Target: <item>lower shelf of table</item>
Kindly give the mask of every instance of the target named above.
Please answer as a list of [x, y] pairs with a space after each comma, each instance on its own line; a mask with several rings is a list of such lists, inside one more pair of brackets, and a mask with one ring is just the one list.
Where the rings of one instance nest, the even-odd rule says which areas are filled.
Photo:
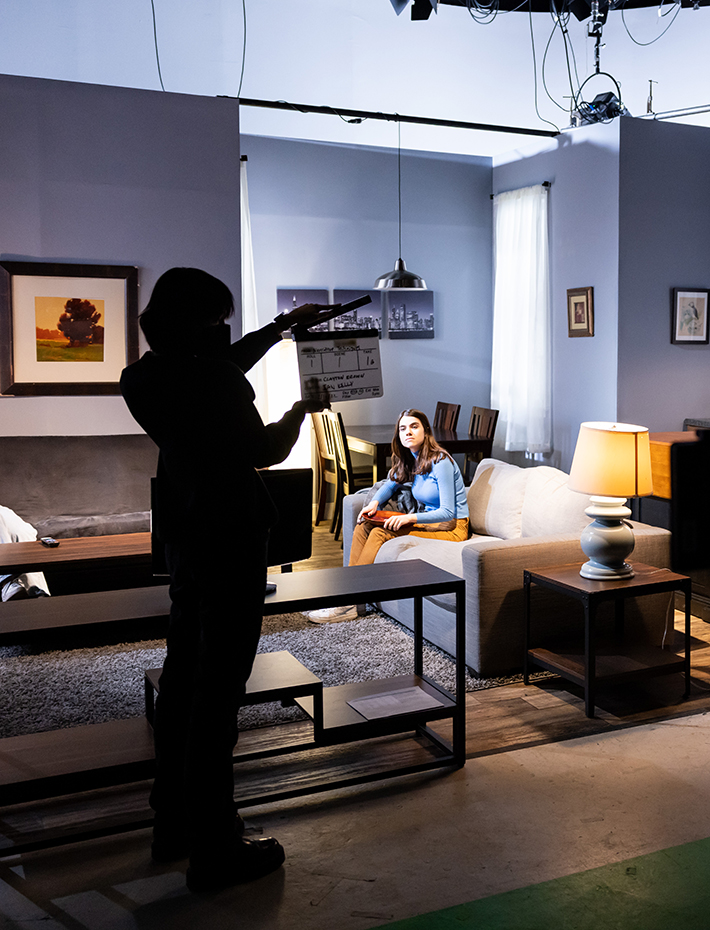
[[[376, 680], [331, 687], [323, 689], [323, 720], [321, 744], [325, 745], [402, 732], [422, 725], [429, 721], [451, 717], [456, 707], [456, 702], [445, 692], [427, 679], [416, 675], [410, 674], [383, 680]], [[349, 701], [389, 691], [402, 691], [414, 687], [418, 688], [440, 701], [439, 707], [370, 720], [366, 719], [349, 705]], [[296, 703], [311, 717], [313, 711], [313, 700], [309, 697], [296, 699]]]
[[[5, 753], [0, 740], [0, 857], [150, 826], [153, 816], [147, 804], [153, 770], [151, 728], [143, 717], [128, 720], [13, 738], [13, 752]], [[297, 797], [457, 765], [442, 742], [416, 731], [319, 748], [309, 742], [310, 723], [306, 721], [242, 732], [235, 767], [235, 800], [242, 809]], [[10, 759], [22, 768], [22, 775], [35, 780], [14, 785], [6, 783]], [[101, 745], [113, 747], [112, 758], [90, 758], [90, 749]], [[118, 760], [119, 750], [132, 755], [133, 765], [119, 770], [110, 767]], [[92, 772], [75, 772], [71, 770], [80, 759], [84, 766], [93, 762], [101, 767]]]
[[[622, 681], [668, 674], [681, 673], [685, 672], [685, 659], [676, 654], [651, 645], [622, 649], [615, 643], [604, 643], [597, 646], [595, 654], [595, 681], [600, 682]], [[586, 679], [584, 646], [576, 643], [557, 644], [555, 650], [538, 647], [528, 650], [529, 660], [537, 666], [556, 673], [582, 686]]]
[[[153, 752], [152, 729], [145, 718], [127, 719], [8, 738], [0, 740], [0, 806], [132, 782], [153, 776]], [[242, 765], [256, 761], [263, 765], [264, 758], [313, 751], [340, 743], [369, 740], [423, 729], [429, 721], [452, 717], [455, 703], [436, 687], [414, 675], [324, 690], [326, 723], [321, 740], [314, 739], [314, 727], [309, 721], [298, 726], [283, 724], [252, 731], [242, 732], [235, 754], [241, 783]], [[354, 697], [417, 684], [443, 702], [440, 708], [368, 722], [344, 703]], [[448, 765], [453, 758], [450, 746], [431, 734], [425, 740], [436, 745], [434, 755], [426, 757], [429, 764]], [[310, 755], [298, 763], [307, 773], [312, 767]], [[307, 778], [296, 793], [311, 791]], [[314, 698], [301, 698], [305, 703]]]

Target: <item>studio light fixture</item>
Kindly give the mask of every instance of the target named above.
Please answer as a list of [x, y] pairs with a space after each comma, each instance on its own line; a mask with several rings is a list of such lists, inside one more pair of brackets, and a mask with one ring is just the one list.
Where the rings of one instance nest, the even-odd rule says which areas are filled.
[[[428, 19], [432, 11], [437, 12], [438, 0], [413, 0], [411, 11], [411, 19], [423, 21]], [[410, 0], [389, 0], [398, 16], [405, 9]]]
[[401, 186], [401, 125], [398, 121], [398, 148], [397, 152], [398, 166], [398, 219], [399, 241], [399, 257], [395, 263], [394, 270], [378, 277], [373, 285], [377, 289], [390, 289], [394, 288], [409, 289], [426, 289], [426, 282], [418, 275], [407, 270], [406, 265], [402, 257], [402, 209]]
[[648, 428], [629, 424], [604, 422], [586, 422], [581, 424], [568, 483], [569, 489], [591, 495], [590, 506], [584, 511], [593, 521], [584, 530], [581, 536], [581, 548], [590, 560], [581, 567], [580, 576], [595, 580], [616, 580], [634, 576], [633, 567], [625, 560], [633, 550], [635, 543], [633, 531], [628, 519], [632, 511], [625, 506], [626, 498], [633, 496], [645, 496], [653, 493], [649, 435]]

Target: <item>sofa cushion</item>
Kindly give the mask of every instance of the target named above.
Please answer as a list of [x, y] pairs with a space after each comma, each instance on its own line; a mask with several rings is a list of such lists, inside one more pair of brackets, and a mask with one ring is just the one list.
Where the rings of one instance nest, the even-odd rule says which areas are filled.
[[493, 459], [484, 459], [478, 464], [473, 481], [467, 493], [471, 529], [472, 533], [499, 537], [503, 539], [517, 538], [521, 536], [522, 511], [529, 469], [525, 469]]
[[583, 512], [589, 504], [589, 496], [570, 490], [568, 486], [568, 475], [561, 470], [548, 466], [537, 466], [526, 470], [528, 475], [522, 513], [521, 536], [528, 537], [569, 533], [580, 534], [589, 523], [591, 519]]

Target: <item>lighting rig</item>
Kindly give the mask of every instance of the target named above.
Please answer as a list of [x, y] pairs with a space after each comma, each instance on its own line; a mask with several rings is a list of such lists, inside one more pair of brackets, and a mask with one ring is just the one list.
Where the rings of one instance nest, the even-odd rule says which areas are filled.
[[[498, 13], [506, 12], [539, 13], [551, 13], [558, 21], [571, 14], [581, 22], [589, 19], [587, 34], [589, 38], [594, 39], [594, 71], [581, 85], [572, 99], [570, 118], [572, 126], [598, 122], [608, 122], [621, 115], [630, 115], [621, 100], [620, 85], [611, 75], [601, 70], [601, 54], [603, 30], [609, 11], [620, 10], [622, 14], [624, 10], [658, 6], [660, 0], [411, 0], [411, 20], [428, 20], [432, 12], [437, 13], [439, 5], [465, 7], [474, 19], [481, 23], [490, 23]], [[616, 90], [598, 94], [590, 103], [582, 99], [582, 91], [588, 81], [598, 76], [608, 77]], [[702, 6], [710, 6], [710, 0], [675, 0], [675, 6], [697, 10]], [[389, 0], [398, 16], [410, 5], [410, 0]]]

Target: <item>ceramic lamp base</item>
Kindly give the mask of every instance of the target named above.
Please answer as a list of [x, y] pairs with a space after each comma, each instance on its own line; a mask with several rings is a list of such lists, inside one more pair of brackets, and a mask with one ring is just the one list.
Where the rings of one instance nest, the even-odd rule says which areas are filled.
[[625, 499], [615, 498], [591, 497], [589, 506], [584, 512], [594, 520], [584, 530], [580, 539], [582, 550], [589, 560], [581, 567], [580, 576], [595, 580], [615, 580], [633, 577], [634, 573], [633, 568], [626, 560], [633, 550], [635, 543], [633, 531], [628, 521], [632, 511], [625, 505]]

